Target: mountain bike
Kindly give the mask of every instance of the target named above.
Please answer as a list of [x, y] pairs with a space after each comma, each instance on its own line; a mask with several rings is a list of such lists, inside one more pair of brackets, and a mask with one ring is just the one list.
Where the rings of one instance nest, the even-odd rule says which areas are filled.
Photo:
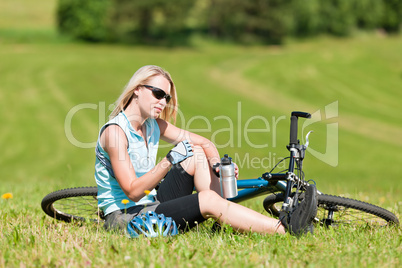
[[[263, 208], [272, 215], [278, 217], [281, 210], [290, 214], [297, 204], [303, 200], [305, 188], [314, 181], [306, 180], [303, 170], [303, 163], [309, 143], [309, 137], [311, 130], [306, 136], [306, 144], [301, 144], [297, 137], [299, 118], [311, 119], [311, 114], [305, 112], [293, 111], [290, 118], [290, 143], [286, 146], [291, 155], [280, 160], [272, 170], [263, 174], [258, 178], [237, 180], [238, 195], [228, 200], [238, 203], [262, 195], [267, 195], [263, 201]], [[317, 225], [336, 228], [343, 225], [356, 226], [371, 226], [375, 227], [382, 226], [399, 225], [399, 220], [393, 213], [383, 208], [365, 202], [343, 197], [324, 194], [317, 190], [318, 204], [318, 213], [313, 222]], [[81, 187], [61, 190], [51, 193], [44, 197], [41, 204], [43, 211], [49, 216], [66, 222], [77, 221], [85, 221], [102, 222], [104, 218], [103, 212], [97, 207], [97, 187]], [[288, 167], [284, 172], [272, 173], [281, 161], [288, 161]]]

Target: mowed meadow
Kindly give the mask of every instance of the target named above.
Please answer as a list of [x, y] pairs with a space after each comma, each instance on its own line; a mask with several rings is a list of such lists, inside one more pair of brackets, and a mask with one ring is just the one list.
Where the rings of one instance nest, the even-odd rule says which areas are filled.
[[[360, 229], [346, 228], [335, 230], [318, 227], [314, 235], [298, 239], [289, 235], [266, 236], [257, 234], [212, 233], [209, 221], [188, 233], [171, 238], [143, 239], [129, 239], [121, 235], [104, 231], [100, 224], [68, 224], [51, 219], [42, 212], [40, 202], [45, 195], [59, 189], [94, 185], [94, 147], [100, 126], [106, 122], [114, 102], [134, 72], [143, 65], [154, 64], [169, 70], [176, 84], [180, 103], [177, 125], [214, 140], [221, 154], [229, 153], [240, 166], [240, 179], [257, 177], [269, 170], [283, 157], [288, 156], [289, 122], [290, 113], [296, 110], [314, 113], [313, 120], [300, 120], [300, 139], [311, 130], [310, 147], [304, 165], [305, 177], [315, 181], [319, 190], [325, 193], [349, 197], [372, 203], [390, 210], [400, 218], [402, 214], [402, 154], [402, 114], [401, 110], [402, 88], [402, 36], [386, 36], [381, 33], [361, 33], [352, 38], [338, 39], [323, 37], [310, 40], [289, 41], [285, 46], [239, 46], [195, 38], [192, 46], [172, 48], [80, 43], [57, 34], [54, 16], [56, 1], [48, 0], [36, 3], [21, 0], [0, 2], [0, 149], [0, 194], [12, 193], [12, 199], [0, 199], [0, 267], [31, 266], [91, 266], [95, 267], [114, 266], [156, 267], [185, 266], [227, 266], [244, 267], [267, 266], [279, 267], [322, 266], [336, 267], [345, 266], [397, 267], [402, 265], [402, 233], [400, 228]], [[262, 196], [243, 204], [262, 213]], [[163, 143], [159, 154], [162, 158], [172, 148]]]

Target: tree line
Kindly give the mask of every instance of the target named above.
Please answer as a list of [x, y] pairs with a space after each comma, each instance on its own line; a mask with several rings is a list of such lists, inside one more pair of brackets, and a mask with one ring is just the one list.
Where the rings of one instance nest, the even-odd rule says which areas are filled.
[[359, 30], [371, 30], [380, 29], [388, 33], [400, 33], [402, 21], [402, 0], [396, 0], [169, 0], [59, 0], [57, 8], [57, 25], [60, 32], [77, 39], [95, 42], [122, 42], [142, 44], [169, 45], [186, 44], [191, 36], [195, 34], [242, 43], [281, 44], [287, 37], [308, 37], [324, 34], [339, 36], [348, 36]]

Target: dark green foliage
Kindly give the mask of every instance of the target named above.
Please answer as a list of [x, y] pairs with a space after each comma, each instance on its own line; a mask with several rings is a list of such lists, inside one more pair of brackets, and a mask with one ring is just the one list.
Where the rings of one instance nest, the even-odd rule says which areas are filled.
[[384, 7], [384, 11], [381, 23], [381, 26], [388, 32], [399, 32], [401, 27], [402, 19], [402, 1], [400, 0], [383, 0]]
[[107, 17], [109, 6], [109, 0], [96, 0], [92, 1], [88, 0], [59, 0], [57, 11], [57, 18], [59, 31], [75, 38], [90, 41], [103, 41], [107, 39], [108, 32], [107, 27]]
[[311, 36], [316, 34], [321, 31], [321, 17], [317, 14], [320, 14], [321, 0], [306, 0], [304, 1], [294, 1], [292, 13], [294, 20], [293, 33], [297, 36]]
[[319, 15], [321, 24], [322, 32], [324, 32], [339, 36], [344, 36], [349, 34], [353, 28], [355, 24], [356, 18], [354, 12], [353, 5], [354, 1], [348, 0], [328, 0], [324, 1], [321, 1], [321, 6], [319, 10]]
[[243, 43], [271, 43], [280, 44], [288, 37], [294, 36], [299, 37], [327, 34], [339, 36], [348, 36], [358, 29], [368, 30], [383, 29], [387, 32], [399, 32], [402, 21], [402, 0], [290, 0], [286, 1], [276, 0], [178, 0], [172, 1], [152, 0], [60, 0], [57, 12], [59, 30], [75, 38], [91, 41], [112, 41], [134, 43], [142, 43], [156, 45], [177, 45], [186, 44], [193, 33], [200, 33], [206, 36]]
[[253, 1], [233, 0], [216, 0], [211, 2], [206, 20], [209, 22], [209, 29], [211, 34], [220, 38], [231, 39], [237, 41], [249, 43], [262, 41], [265, 43], [280, 43], [289, 33], [292, 25], [291, 6], [291, 1], [286, 2], [278, 0], [257, 0]]
[[358, 28], [365, 29], [373, 29], [380, 26], [383, 18], [384, 10], [384, 1], [374, 0], [370, 0], [360, 1], [356, 0], [353, 4], [353, 11], [356, 17], [356, 24]]
[[117, 40], [136, 43], [159, 44], [176, 44], [182, 41], [182, 37], [186, 34], [187, 28], [185, 24], [189, 11], [193, 5], [193, 1], [189, 0], [176, 0], [173, 5], [171, 1], [155, 0], [149, 0], [145, 1], [139, 0], [114, 0], [113, 3], [111, 21], [113, 27], [111, 27], [111, 33]]

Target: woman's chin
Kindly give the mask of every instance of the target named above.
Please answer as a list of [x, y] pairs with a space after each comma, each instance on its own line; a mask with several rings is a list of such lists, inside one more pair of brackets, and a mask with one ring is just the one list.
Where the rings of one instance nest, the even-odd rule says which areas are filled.
[[153, 112], [155, 113], [151, 113], [150, 118], [155, 119], [159, 118], [161, 113]]

